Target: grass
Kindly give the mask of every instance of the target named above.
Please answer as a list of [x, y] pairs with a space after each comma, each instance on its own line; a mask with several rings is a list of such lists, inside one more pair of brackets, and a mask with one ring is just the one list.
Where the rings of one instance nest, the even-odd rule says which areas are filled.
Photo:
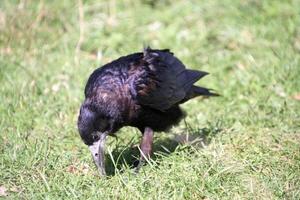
[[[300, 199], [300, 54], [300, 0], [257, 0], [167, 1], [129, 1], [65, 1], [1, 0], [0, 5], [0, 191], [1, 198], [14, 199], [287, 199]], [[83, 89], [88, 76], [95, 68], [121, 56], [141, 50], [146, 43], [155, 48], [170, 48], [190, 68], [208, 71], [211, 75], [200, 81], [199, 84], [216, 89], [223, 97], [207, 99], [195, 99], [181, 106], [189, 113], [186, 119], [168, 133], [156, 133], [154, 159], [135, 176], [130, 168], [138, 155], [139, 133], [135, 129], [125, 128], [120, 131], [118, 141], [110, 137], [107, 147], [107, 169], [110, 175], [105, 179], [99, 178], [87, 148], [80, 139], [76, 127], [78, 110], [83, 97]], [[194, 142], [185, 141], [186, 135]]]

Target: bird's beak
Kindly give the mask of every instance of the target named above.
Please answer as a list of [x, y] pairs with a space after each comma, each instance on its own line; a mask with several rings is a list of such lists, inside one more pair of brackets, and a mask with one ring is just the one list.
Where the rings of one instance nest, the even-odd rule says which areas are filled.
[[100, 138], [98, 141], [96, 141], [91, 145], [89, 147], [90, 150], [94, 161], [97, 167], [101, 177], [106, 175], [105, 166], [105, 155], [104, 153], [105, 141], [107, 134], [105, 133], [101, 133]]

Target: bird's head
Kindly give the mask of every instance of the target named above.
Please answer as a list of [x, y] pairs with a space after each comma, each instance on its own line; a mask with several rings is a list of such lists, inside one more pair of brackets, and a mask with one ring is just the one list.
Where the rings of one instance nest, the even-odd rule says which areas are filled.
[[78, 123], [77, 123], [80, 136], [85, 144], [88, 145], [89, 149], [91, 152], [96, 165], [100, 169], [102, 156], [100, 150], [101, 146], [104, 142], [105, 138], [108, 134], [112, 132], [111, 123], [111, 121], [109, 117], [89, 104], [83, 104], [80, 109], [80, 113], [78, 119]]
[[78, 124], [78, 127], [79, 133], [84, 143], [89, 146], [93, 144], [95, 142], [99, 140], [101, 134], [104, 133], [109, 133], [111, 128], [110, 121], [109, 117], [95, 109], [91, 105], [83, 104], [80, 109], [77, 126]]

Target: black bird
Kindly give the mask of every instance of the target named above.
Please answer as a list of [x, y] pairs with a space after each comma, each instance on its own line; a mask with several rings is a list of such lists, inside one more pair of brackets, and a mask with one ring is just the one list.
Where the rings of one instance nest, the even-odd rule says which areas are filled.
[[183, 111], [180, 109], [179, 104], [183, 103], [197, 96], [217, 96], [217, 93], [212, 93], [209, 89], [192, 85], [197, 81], [209, 73], [201, 71], [186, 69], [183, 63], [171, 53], [168, 49], [160, 50], [154, 50], [147, 47], [143, 52], [131, 54], [120, 58], [97, 69], [90, 75], [85, 88], [85, 99], [81, 106], [78, 121], [78, 127], [80, 135], [83, 141], [89, 148], [101, 175], [105, 175], [104, 152], [104, 146], [107, 135], [113, 136], [118, 130], [124, 126], [130, 126], [138, 128], [141, 132], [143, 136], [140, 145], [141, 155], [137, 171], [144, 161], [149, 158], [151, 153], [153, 140], [153, 131], [166, 131], [173, 125], [177, 124], [184, 115]]

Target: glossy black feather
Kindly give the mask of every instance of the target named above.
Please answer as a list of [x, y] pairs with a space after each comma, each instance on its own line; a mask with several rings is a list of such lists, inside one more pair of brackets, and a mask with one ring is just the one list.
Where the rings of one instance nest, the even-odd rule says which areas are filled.
[[91, 144], [98, 138], [94, 133], [98, 131], [103, 132], [108, 132], [112, 135], [120, 128], [124, 126], [131, 126], [136, 127], [142, 130], [146, 127], [150, 127], [155, 131], [162, 131], [166, 130], [178, 122], [184, 115], [179, 106], [179, 104], [184, 102], [191, 98], [201, 95], [214, 95], [208, 89], [192, 86], [195, 82], [207, 74], [206, 72], [191, 70], [187, 70], [181, 61], [174, 56], [169, 50], [153, 50], [147, 47], [144, 52], [136, 53], [122, 57], [95, 70], [88, 79], [85, 89], [85, 100], [82, 104], [78, 121], [79, 132], [82, 138], [87, 145]]
[[165, 51], [160, 51], [156, 50], [146, 49], [144, 52], [144, 58], [145, 62], [149, 67], [148, 72], [156, 75], [153, 77], [147, 77], [148, 84], [151, 83], [155, 84], [155, 87], [148, 89], [146, 93], [143, 92], [143, 90], [136, 92], [138, 93], [137, 98], [140, 104], [148, 106], [161, 111], [165, 111], [185, 98], [187, 93], [195, 82], [207, 74], [208, 73], [194, 70], [187, 70], [181, 61], [175, 57], [172, 53]]

